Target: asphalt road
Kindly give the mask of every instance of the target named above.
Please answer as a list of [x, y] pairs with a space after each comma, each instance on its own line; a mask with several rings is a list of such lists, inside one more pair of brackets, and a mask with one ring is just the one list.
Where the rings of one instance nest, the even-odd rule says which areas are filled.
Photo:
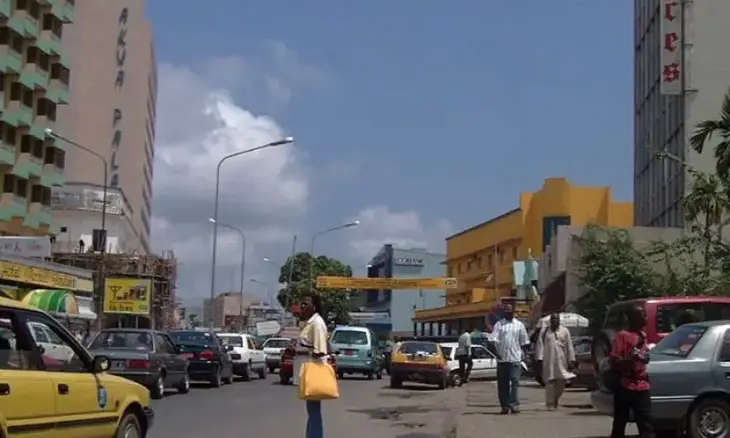
[[[518, 416], [499, 416], [495, 401], [495, 383], [474, 381], [464, 387], [441, 391], [425, 386], [416, 385], [399, 390], [389, 389], [387, 374], [382, 380], [346, 379], [340, 382], [340, 400], [324, 402], [325, 435], [333, 437], [362, 438], [432, 438], [451, 437], [450, 432], [457, 426], [459, 438], [481, 437], [488, 431], [489, 435], [503, 438], [535, 436], [568, 438], [603, 437], [610, 431], [610, 418], [595, 415], [588, 405], [588, 396], [586, 392], [574, 391], [566, 395], [563, 401], [564, 408], [557, 412], [546, 412], [542, 404], [543, 390], [531, 385], [522, 386], [523, 413]], [[304, 403], [297, 398], [297, 387], [280, 385], [273, 374], [265, 380], [241, 381], [215, 389], [196, 385], [186, 396], [171, 392], [163, 399], [152, 403], [157, 417], [148, 438], [170, 438], [208, 436], [219, 438], [239, 438], [243, 436], [256, 436], [303, 437], [306, 418]]]

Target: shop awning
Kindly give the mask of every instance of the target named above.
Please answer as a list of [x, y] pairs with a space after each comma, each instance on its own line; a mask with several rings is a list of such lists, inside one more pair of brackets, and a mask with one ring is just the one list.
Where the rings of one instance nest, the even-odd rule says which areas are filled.
[[63, 290], [54, 290], [38, 289], [30, 292], [22, 299], [22, 303], [35, 307], [39, 309], [58, 316], [79, 317], [79, 307], [74, 295], [71, 292]]

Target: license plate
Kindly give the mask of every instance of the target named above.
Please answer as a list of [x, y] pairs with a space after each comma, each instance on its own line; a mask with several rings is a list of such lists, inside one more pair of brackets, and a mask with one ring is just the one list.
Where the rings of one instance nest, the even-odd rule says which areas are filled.
[[232, 360], [239, 360], [241, 359], [241, 355], [239, 354], [231, 354], [230, 356]]
[[109, 367], [113, 370], [121, 370], [125, 368], [126, 366], [126, 361], [120, 360], [115, 360], [111, 362], [111, 367]]
[[593, 366], [592, 364], [588, 363], [580, 363], [578, 367], [579, 370], [582, 371], [592, 371], [594, 367]]
[[192, 359], [194, 356], [194, 354], [192, 353], [183, 353], [180, 355], [184, 358], [188, 359]]

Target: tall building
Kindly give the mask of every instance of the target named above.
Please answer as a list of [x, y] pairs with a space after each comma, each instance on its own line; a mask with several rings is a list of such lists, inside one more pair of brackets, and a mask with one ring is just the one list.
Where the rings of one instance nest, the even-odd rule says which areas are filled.
[[69, 101], [69, 60], [62, 49], [63, 33], [73, 19], [75, 9], [73, 0], [38, 1], [34, 0], [1, 0], [0, 5], [0, 109], [0, 225], [0, 235], [43, 235], [54, 231], [51, 208], [52, 189], [64, 183], [65, 145], [51, 142], [46, 138], [45, 129], [55, 129], [58, 111]]
[[719, 37], [730, 13], [730, 2], [723, 0], [688, 1], [684, 0], [635, 0], [634, 103], [634, 178], [635, 222], [637, 226], [684, 227], [684, 218], [680, 202], [692, 182], [685, 167], [678, 163], [656, 157], [656, 151], [665, 151], [676, 156], [700, 171], [713, 171], [715, 164], [711, 150], [700, 155], [691, 150], [688, 139], [697, 123], [717, 116], [724, 96], [730, 84], [730, 57], [726, 56], [726, 38]]
[[[151, 25], [145, 16], [145, 0], [79, 0], [76, 6], [76, 17], [73, 24], [64, 30], [64, 47], [77, 75], [70, 80], [70, 104], [60, 112], [56, 133], [91, 150], [105, 159], [108, 164], [107, 228], [109, 250], [114, 251], [147, 253], [149, 249], [157, 84], [157, 73]], [[67, 184], [54, 192], [54, 213], [57, 223], [66, 230], [57, 237], [57, 245], [72, 246], [56, 250], [73, 250], [81, 238], [89, 247], [93, 230], [100, 228], [104, 166], [94, 154], [68, 145], [66, 160]]]

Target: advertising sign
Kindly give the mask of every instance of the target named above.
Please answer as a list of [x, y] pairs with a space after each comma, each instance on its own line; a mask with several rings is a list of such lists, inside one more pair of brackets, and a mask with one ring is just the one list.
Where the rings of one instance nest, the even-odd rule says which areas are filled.
[[683, 93], [682, 75], [684, 74], [682, 62], [683, 62], [682, 5], [680, 0], [663, 0], [662, 4], [660, 28], [660, 57], [661, 61], [660, 66], [662, 77], [660, 88], [661, 94], [668, 95], [679, 95]]
[[15, 282], [41, 286], [52, 289], [76, 290], [76, 277], [66, 274], [40, 268], [33, 267], [5, 261], [0, 261], [0, 279]]
[[105, 313], [127, 314], [140, 315], [149, 315], [151, 308], [152, 283], [150, 279], [134, 278], [108, 278], [105, 280], [104, 299], [103, 308]]
[[367, 278], [345, 277], [321, 276], [317, 277], [316, 284], [318, 288], [351, 289], [422, 289], [428, 290], [457, 289], [458, 285], [456, 278]]
[[29, 258], [50, 258], [52, 250], [49, 236], [35, 237], [4, 236], [0, 238], [0, 254], [4, 254]]

